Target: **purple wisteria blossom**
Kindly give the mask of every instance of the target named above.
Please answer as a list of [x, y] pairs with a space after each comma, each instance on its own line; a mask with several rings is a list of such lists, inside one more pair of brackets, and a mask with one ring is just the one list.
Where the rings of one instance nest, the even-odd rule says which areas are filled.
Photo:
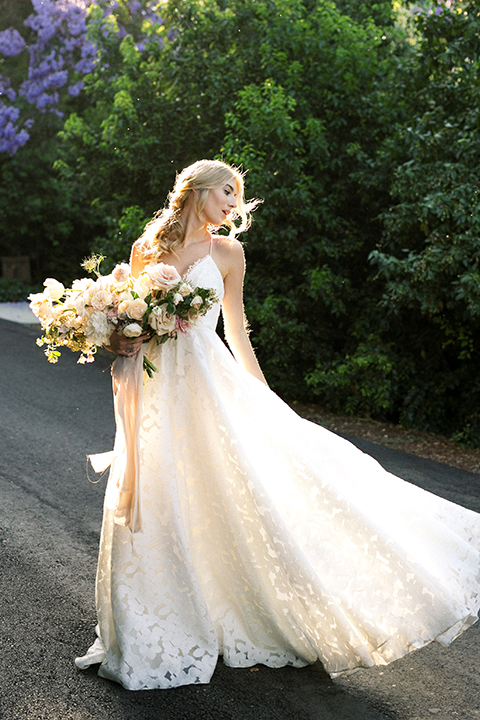
[[11, 86], [10, 79], [4, 77], [0, 75], [0, 101], [4, 101], [6, 99], [13, 101], [17, 98], [17, 94]]
[[0, 53], [7, 57], [15, 56], [21, 53], [26, 44], [25, 41], [18, 31], [14, 28], [10, 28], [1, 32], [0, 33]]
[[138, 0], [130, 0], [130, 2], [128, 3], [130, 11], [134, 14], [136, 14], [140, 12], [142, 12], [142, 3]]
[[0, 152], [4, 152], [13, 155], [19, 147], [23, 146], [28, 140], [30, 136], [28, 132], [25, 128], [18, 129], [17, 122], [20, 114], [20, 110], [12, 106], [8, 106], [0, 100]]
[[[37, 36], [37, 41], [29, 47], [30, 59], [28, 77], [20, 86], [19, 93], [31, 104], [42, 112], [48, 111], [62, 115], [56, 106], [59, 100], [58, 90], [67, 84], [73, 69], [74, 73], [85, 74], [92, 71], [95, 65], [97, 50], [95, 44], [87, 39], [87, 10], [92, 0], [31, 0], [36, 12], [25, 19], [25, 25], [33, 30]], [[79, 79], [75, 78], [72, 84], [73, 96], [77, 93]]]
[[[110, 22], [119, 4], [116, 0], [107, 3], [100, 0], [32, 0], [33, 12], [23, 23], [30, 31], [28, 47], [18, 30], [11, 28], [0, 33], [0, 53], [7, 57], [18, 55], [24, 50], [29, 56], [28, 74], [16, 89], [12, 88], [8, 77], [0, 77], [0, 152], [15, 153], [29, 138], [28, 128], [33, 124], [33, 119], [22, 120], [21, 113], [14, 103], [21, 99], [23, 106], [27, 103], [31, 106], [33, 113], [53, 113], [60, 117], [64, 114], [58, 105], [64, 97], [78, 97], [84, 87], [83, 77], [94, 69], [101, 52], [97, 32], [95, 41], [89, 36], [88, 15], [89, 8], [96, 5], [102, 7], [100, 35], [107, 39], [113, 36], [120, 42], [127, 34], [127, 29], [117, 22]], [[131, 0], [127, 4], [133, 25], [146, 22], [153, 26], [162, 25], [162, 20], [156, 9], [159, 4], [154, 0]], [[139, 37], [135, 37], [137, 50], [143, 53], [146, 43], [145, 35], [142, 31]], [[103, 67], [107, 67], [109, 63], [103, 62]], [[162, 40], [154, 35], [155, 39]]]
[[438, 2], [430, 2], [426, 1], [417, 5], [412, 7], [412, 14], [420, 14], [425, 13], [428, 15], [433, 15], [438, 16], [442, 14], [446, 9], [452, 9], [455, 5], [455, 0], [444, 0], [441, 2], [437, 1]]
[[28, 46], [18, 30], [11, 28], [0, 34], [0, 50], [6, 57], [16, 55], [25, 50], [29, 55], [28, 75], [20, 84], [16, 91], [10, 85], [9, 78], [2, 78], [0, 84], [0, 152], [14, 153], [29, 140], [28, 128], [34, 123], [32, 118], [22, 119], [19, 108], [11, 104], [20, 99], [32, 106], [32, 110], [42, 113], [49, 112], [60, 116], [64, 115], [58, 107], [61, 91], [66, 85], [69, 96], [77, 96], [83, 87], [80, 76], [94, 69], [97, 53], [95, 45], [87, 39], [87, 10], [93, 0], [32, 0], [34, 12], [23, 22], [31, 32]]

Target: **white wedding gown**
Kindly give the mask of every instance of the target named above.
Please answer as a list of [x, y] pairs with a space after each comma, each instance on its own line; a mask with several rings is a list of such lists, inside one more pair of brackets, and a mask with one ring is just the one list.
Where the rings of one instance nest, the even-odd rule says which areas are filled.
[[[210, 681], [219, 656], [231, 667], [305, 665], [320, 659], [329, 674], [391, 662], [436, 638], [446, 644], [476, 620], [480, 602], [480, 515], [428, 493], [386, 472], [376, 461], [336, 435], [299, 417], [275, 394], [239, 366], [215, 332], [219, 310], [217, 303], [189, 333], [158, 347], [152, 340], [147, 353], [159, 370], [152, 379], [145, 379], [140, 437], [140, 485], [143, 531], [134, 534], [114, 521], [118, 477], [112, 468], [106, 494], [96, 589], [99, 638], [84, 658], [78, 660], [79, 668], [101, 661], [99, 674], [133, 690], [171, 687]], [[188, 279], [192, 284], [215, 288], [222, 298], [223, 280], [210, 254], [189, 268]]]

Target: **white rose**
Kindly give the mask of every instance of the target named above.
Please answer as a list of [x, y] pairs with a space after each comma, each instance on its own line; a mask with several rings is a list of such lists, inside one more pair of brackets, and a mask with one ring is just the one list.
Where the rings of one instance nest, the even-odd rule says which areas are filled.
[[44, 282], [45, 289], [45, 293], [50, 299], [55, 300], [59, 300], [63, 295], [65, 291], [64, 285], [60, 282], [52, 278], [47, 278]]
[[149, 317], [149, 323], [154, 330], [158, 335], [162, 335], [174, 330], [176, 325], [175, 316], [167, 313], [165, 304], [154, 308]]
[[176, 293], [173, 298], [173, 303], [176, 305], [180, 304], [179, 303], [184, 301], [184, 299], [181, 293]]
[[142, 299], [138, 298], [133, 300], [129, 305], [126, 311], [127, 315], [132, 319], [137, 320], [141, 320], [148, 307], [147, 303]]
[[181, 282], [181, 278], [177, 270], [172, 266], [162, 263], [158, 263], [154, 265], [146, 265], [145, 270], [149, 277], [153, 288], [166, 290], [170, 289]]
[[124, 336], [129, 337], [137, 337], [141, 335], [143, 331], [142, 327], [136, 323], [131, 323], [123, 328], [122, 332]]
[[196, 295], [192, 300], [190, 304], [191, 306], [197, 309], [200, 308], [203, 303], [203, 300], [200, 295]]

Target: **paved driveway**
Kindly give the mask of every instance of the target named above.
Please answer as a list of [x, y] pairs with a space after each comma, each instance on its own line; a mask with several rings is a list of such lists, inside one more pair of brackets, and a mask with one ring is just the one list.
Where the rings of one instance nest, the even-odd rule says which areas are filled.
[[[1, 720], [203, 720], [382, 720], [457, 719], [480, 720], [479, 654], [480, 628], [474, 627], [447, 649], [435, 644], [388, 667], [359, 672], [347, 679], [332, 681], [319, 664], [303, 669], [229, 669], [220, 664], [210, 684], [163, 691], [129, 692], [97, 676], [95, 670], [77, 671], [72, 662], [76, 654], [83, 653], [93, 638], [95, 620], [93, 591], [104, 482], [90, 484], [86, 474], [85, 453], [111, 450], [114, 432], [108, 360], [100, 356], [94, 365], [79, 366], [67, 350], [57, 366], [50, 366], [35, 343], [37, 330], [0, 319], [0, 534]], [[362, 441], [355, 441], [390, 470], [412, 482], [480, 512], [480, 477]]]

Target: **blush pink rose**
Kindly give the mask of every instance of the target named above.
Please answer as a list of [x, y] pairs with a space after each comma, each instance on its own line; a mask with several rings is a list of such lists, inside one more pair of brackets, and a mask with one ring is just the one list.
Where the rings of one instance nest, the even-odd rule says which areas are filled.
[[147, 265], [144, 270], [149, 276], [153, 289], [169, 290], [181, 282], [181, 278], [177, 270], [172, 266], [162, 263], [158, 263], [154, 265]]
[[112, 274], [113, 281], [118, 285], [125, 285], [128, 283], [130, 275], [130, 269], [128, 263], [120, 263], [113, 269]]
[[190, 329], [191, 328], [191, 324], [186, 319], [180, 318], [177, 315], [176, 320], [176, 329], [178, 329], [182, 334], [186, 334]]

